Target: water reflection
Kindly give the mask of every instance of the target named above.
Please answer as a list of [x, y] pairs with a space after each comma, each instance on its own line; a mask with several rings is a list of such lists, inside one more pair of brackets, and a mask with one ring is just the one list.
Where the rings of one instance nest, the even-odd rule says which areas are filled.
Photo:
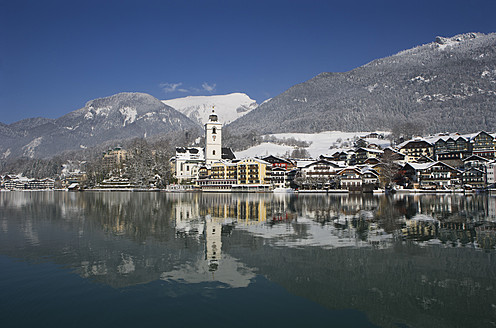
[[496, 265], [494, 259], [496, 240], [496, 198], [482, 195], [462, 196], [454, 195], [396, 196], [349, 195], [191, 194], [138, 193], [2, 192], [0, 196], [0, 254], [31, 261], [50, 261], [71, 269], [83, 277], [118, 288], [156, 281], [177, 282], [183, 284], [214, 283], [216, 287], [243, 288], [253, 283], [260, 274], [294, 294], [304, 297], [332, 309], [357, 309], [365, 312], [374, 323], [383, 326], [402, 324], [427, 327], [482, 326], [496, 322], [496, 292], [494, 288]]

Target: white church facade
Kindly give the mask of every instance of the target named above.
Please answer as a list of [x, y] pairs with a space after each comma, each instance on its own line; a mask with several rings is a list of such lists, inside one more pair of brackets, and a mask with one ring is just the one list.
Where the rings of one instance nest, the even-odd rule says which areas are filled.
[[174, 172], [178, 183], [191, 183], [198, 179], [201, 167], [208, 166], [223, 159], [233, 159], [234, 155], [230, 149], [222, 148], [222, 123], [219, 122], [218, 117], [213, 110], [212, 113], [209, 117], [209, 121], [204, 125], [205, 144], [205, 148], [197, 147], [177, 147], [174, 162]]
[[256, 158], [247, 158], [240, 160], [236, 160], [234, 155], [230, 148], [222, 148], [222, 123], [220, 123], [217, 114], [213, 111], [204, 127], [205, 139], [205, 148], [193, 147], [177, 147], [174, 166], [177, 182], [181, 184], [194, 184], [196, 189], [203, 191], [225, 192], [228, 191], [267, 191], [271, 189], [271, 164], [263, 160]]

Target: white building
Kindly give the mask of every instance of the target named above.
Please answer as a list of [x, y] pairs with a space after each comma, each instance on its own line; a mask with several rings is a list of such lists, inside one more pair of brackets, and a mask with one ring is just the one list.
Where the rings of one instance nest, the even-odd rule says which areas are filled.
[[222, 159], [222, 124], [218, 121], [218, 117], [213, 110], [212, 113], [209, 117], [209, 121], [205, 125], [205, 162], [207, 166]]
[[493, 161], [486, 163], [487, 171], [486, 169], [487, 179], [487, 185], [490, 186], [494, 185], [496, 182], [496, 160], [494, 161]]
[[175, 174], [177, 179], [179, 183], [186, 182], [190, 182], [198, 178], [199, 169], [201, 165], [205, 164], [204, 152], [203, 148], [199, 147], [176, 147], [175, 166]]

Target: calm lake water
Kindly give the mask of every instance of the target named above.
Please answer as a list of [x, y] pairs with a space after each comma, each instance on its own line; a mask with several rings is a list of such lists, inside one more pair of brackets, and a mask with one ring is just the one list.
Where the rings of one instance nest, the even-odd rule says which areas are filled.
[[189, 327], [197, 325], [205, 327], [410, 327], [496, 327], [496, 197], [484, 195], [363, 196], [357, 195], [185, 194], [115, 192], [0, 192], [0, 317], [2, 327]]

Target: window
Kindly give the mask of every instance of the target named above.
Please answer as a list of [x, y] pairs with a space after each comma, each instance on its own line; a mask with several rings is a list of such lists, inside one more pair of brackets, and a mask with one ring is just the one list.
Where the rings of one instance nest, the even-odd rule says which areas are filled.
[[212, 152], [212, 155], [216, 155], [216, 151], [214, 149]]
[[212, 132], [212, 134], [216, 134], [216, 127], [213, 127]]

